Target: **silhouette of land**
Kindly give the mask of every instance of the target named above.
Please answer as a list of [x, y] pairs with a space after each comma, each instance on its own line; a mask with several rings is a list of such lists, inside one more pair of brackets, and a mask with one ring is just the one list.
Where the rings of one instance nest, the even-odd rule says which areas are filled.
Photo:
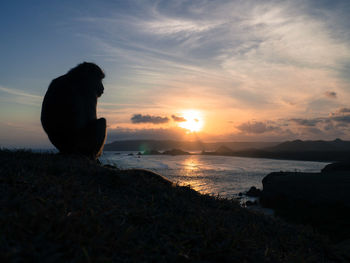
[[263, 179], [263, 190], [260, 197], [260, 201], [263, 206], [275, 209], [275, 214], [295, 223], [300, 223], [313, 226], [314, 228], [330, 237], [335, 243], [350, 239], [350, 188], [349, 163], [328, 164], [321, 173], [281, 172], [275, 172], [268, 175]]
[[337, 139], [333, 141], [303, 141], [299, 140], [283, 142], [274, 146], [261, 149], [248, 149], [237, 151], [230, 150], [228, 147], [222, 148], [222, 147], [213, 152], [205, 152], [202, 154], [213, 155], [239, 156], [241, 157], [265, 158], [295, 160], [310, 161], [322, 161], [326, 162], [343, 161], [350, 159], [350, 142]]
[[148, 151], [153, 150], [160, 151], [164, 151], [172, 149], [180, 149], [184, 151], [213, 151], [217, 149], [221, 146], [226, 146], [232, 149], [239, 150], [254, 148], [259, 149], [275, 146], [279, 142], [219, 142], [207, 143], [199, 141], [187, 141], [165, 140], [125, 140], [121, 141], [115, 141], [111, 143], [105, 145], [104, 150], [107, 151]]
[[344, 161], [350, 158], [350, 141], [345, 141], [337, 139], [332, 141], [305, 141], [297, 140], [280, 143], [272, 142], [225, 142], [209, 143], [199, 142], [163, 141], [121, 141], [110, 143], [105, 146], [105, 151], [121, 151], [125, 150], [132, 151], [145, 151], [145, 154], [168, 154], [173, 155], [190, 154], [186, 151], [201, 151], [201, 154], [205, 155], [228, 156], [248, 157], [259, 158], [283, 159], [292, 160], [315, 161], [333, 162], [338, 161]]
[[200, 262], [346, 262], [343, 252], [331, 245], [325, 238], [302, 226], [297, 226], [241, 208], [236, 201], [200, 194], [188, 187], [181, 187], [163, 179], [160, 175], [144, 170], [119, 170], [110, 166], [103, 167], [84, 157], [53, 154], [36, 154], [25, 151], [0, 150], [0, 184], [1, 188], [0, 203], [0, 226], [2, 230], [0, 242], [0, 262], [120, 262], [128, 261], [139, 262], [175, 262], [179, 261]]

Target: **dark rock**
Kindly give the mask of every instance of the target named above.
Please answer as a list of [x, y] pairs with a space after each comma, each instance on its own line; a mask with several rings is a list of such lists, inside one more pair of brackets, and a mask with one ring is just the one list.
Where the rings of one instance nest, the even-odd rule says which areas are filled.
[[320, 204], [342, 203], [350, 207], [350, 182], [350, 176], [346, 173], [312, 173], [290, 172], [275, 172], [269, 174], [263, 178], [262, 182], [263, 186], [263, 190], [261, 196], [262, 202], [266, 199], [276, 200], [278, 199], [285, 198], [292, 201], [298, 199]]
[[133, 156], [134, 154], [133, 153], [129, 153], [128, 156]]
[[256, 188], [255, 186], [252, 186], [246, 193], [247, 196], [255, 197], [259, 197], [261, 194], [261, 190]]
[[345, 161], [343, 162], [337, 162], [326, 165], [321, 171], [322, 173], [326, 173], [340, 171], [350, 171], [350, 161]]
[[247, 205], [245, 206], [250, 206], [257, 205], [257, 201], [253, 201], [255, 202], [248, 200], [245, 204]]
[[327, 235], [334, 241], [339, 241], [350, 238], [350, 229], [349, 225], [350, 219], [350, 177], [348, 173], [334, 172], [322, 173], [277, 172], [268, 174], [262, 181], [263, 185], [263, 190], [260, 197], [260, 203], [263, 207], [274, 208], [275, 214], [295, 223], [311, 225], [320, 232]]
[[240, 192], [238, 195], [241, 196], [244, 194]]

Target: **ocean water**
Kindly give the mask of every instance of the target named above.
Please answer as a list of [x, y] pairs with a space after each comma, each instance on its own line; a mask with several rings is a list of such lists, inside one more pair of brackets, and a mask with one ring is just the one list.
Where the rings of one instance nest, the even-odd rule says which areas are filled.
[[137, 156], [135, 152], [131, 155], [128, 155], [132, 152], [105, 152], [99, 159], [104, 164], [111, 164], [123, 169], [132, 168], [141, 168], [150, 170], [158, 173], [173, 182], [183, 185], [189, 185], [198, 192], [207, 194], [218, 195], [229, 198], [235, 197], [238, 193], [247, 191], [252, 186], [262, 189], [262, 180], [268, 173], [277, 171], [318, 172], [328, 163], [299, 161], [283, 160], [222, 156], [209, 156], [201, 155], [179, 156], [157, 155]]

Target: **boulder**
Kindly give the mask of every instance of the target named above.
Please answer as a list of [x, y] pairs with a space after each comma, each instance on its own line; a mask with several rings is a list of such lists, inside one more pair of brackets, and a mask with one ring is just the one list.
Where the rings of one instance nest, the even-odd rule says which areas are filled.
[[340, 171], [350, 171], [350, 161], [345, 161], [343, 162], [337, 162], [326, 165], [321, 171], [323, 173], [335, 172]]
[[341, 172], [333, 173], [311, 173], [289, 172], [275, 172], [269, 174], [263, 178], [262, 182], [263, 186], [263, 190], [261, 194], [261, 201], [263, 205], [269, 206], [269, 203], [274, 206], [281, 201], [288, 201], [293, 202], [297, 200], [303, 200], [315, 204], [323, 204], [342, 203], [350, 207], [350, 174]]
[[260, 197], [260, 204], [264, 207], [273, 208], [276, 215], [284, 218], [289, 221], [301, 224], [311, 225], [321, 233], [326, 234], [332, 240], [337, 242], [350, 238], [350, 174], [347, 172], [311, 173], [285, 172], [276, 172], [268, 174], [263, 180], [263, 190]]
[[250, 206], [257, 205], [257, 201], [252, 201], [248, 200], [245, 204], [246, 206]]
[[256, 188], [255, 186], [252, 186], [246, 193], [247, 196], [255, 197], [259, 197], [261, 194], [261, 190]]

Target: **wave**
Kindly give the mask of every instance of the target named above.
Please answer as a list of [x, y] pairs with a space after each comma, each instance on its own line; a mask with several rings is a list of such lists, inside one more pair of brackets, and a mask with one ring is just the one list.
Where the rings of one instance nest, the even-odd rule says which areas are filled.
[[114, 152], [106, 152], [100, 159], [102, 163], [115, 165], [122, 169], [137, 168], [153, 170], [170, 180], [181, 185], [189, 185], [199, 192], [207, 194], [220, 195], [226, 197], [231, 197], [247, 190], [252, 186], [262, 188], [262, 178], [269, 173], [276, 171], [288, 171], [319, 172], [325, 165], [326, 163], [298, 161], [251, 158], [218, 156], [203, 156], [199, 155], [183, 156], [166, 156], [150, 155], [146, 156], [130, 155], [130, 153], [122, 152], [117, 154]]

